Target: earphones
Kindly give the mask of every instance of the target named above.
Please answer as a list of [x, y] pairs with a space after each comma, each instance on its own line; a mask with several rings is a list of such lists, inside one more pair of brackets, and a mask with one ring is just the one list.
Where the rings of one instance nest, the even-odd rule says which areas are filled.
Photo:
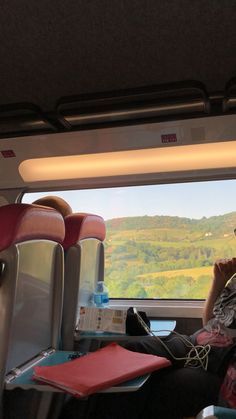
[[[174, 331], [170, 331], [181, 339], [185, 346], [191, 348], [186, 356], [187, 357], [176, 357], [167, 346], [162, 339], [155, 335], [143, 320], [139, 314], [136, 308], [133, 308], [134, 312], [138, 319], [138, 320], [147, 333], [155, 338], [165, 349], [174, 360], [179, 361], [185, 361], [184, 367], [188, 366], [193, 368], [197, 368], [201, 367], [205, 370], [207, 370], [208, 364], [208, 355], [212, 347], [208, 344], [204, 346], [200, 345], [194, 345], [187, 339], [183, 336]], [[162, 331], [166, 331], [171, 332], [168, 330], [159, 330]]]

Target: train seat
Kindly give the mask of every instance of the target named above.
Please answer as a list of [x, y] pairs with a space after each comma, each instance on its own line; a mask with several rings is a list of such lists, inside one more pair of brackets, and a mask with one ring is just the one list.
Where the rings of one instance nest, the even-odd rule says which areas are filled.
[[63, 245], [65, 252], [65, 282], [62, 327], [62, 348], [65, 350], [73, 350], [74, 344], [74, 335], [75, 329], [78, 319], [78, 307], [83, 305], [88, 306], [97, 281], [104, 279], [104, 246], [103, 242], [106, 234], [105, 223], [102, 217], [93, 214], [83, 213], [75, 213], [65, 217], [65, 227], [66, 231]]
[[11, 204], [0, 207], [0, 334], [1, 338], [0, 353], [0, 405], [2, 400], [2, 392], [4, 388], [6, 374], [28, 361], [47, 348], [51, 347], [58, 348], [60, 337], [63, 294], [64, 254], [61, 244], [64, 240], [65, 230], [64, 220], [60, 213], [54, 209], [28, 204]]

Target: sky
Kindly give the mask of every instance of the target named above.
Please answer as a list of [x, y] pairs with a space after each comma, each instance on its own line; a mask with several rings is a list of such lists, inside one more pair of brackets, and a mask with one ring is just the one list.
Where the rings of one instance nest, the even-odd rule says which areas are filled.
[[25, 195], [22, 201], [30, 204], [34, 200], [47, 195], [56, 195], [65, 199], [71, 206], [74, 212], [88, 212], [100, 215], [106, 220], [114, 218], [134, 216], [152, 215], [164, 215], [184, 217], [196, 219], [229, 213], [236, 210], [236, 180], [224, 180], [222, 181], [199, 182], [189, 183], [130, 187], [69, 191], [59, 191], [47, 193], [30, 193]]

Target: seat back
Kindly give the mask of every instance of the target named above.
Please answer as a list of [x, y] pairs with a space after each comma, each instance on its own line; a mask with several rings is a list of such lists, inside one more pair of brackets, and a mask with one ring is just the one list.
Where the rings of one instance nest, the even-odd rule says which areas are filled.
[[104, 246], [103, 242], [105, 238], [105, 223], [102, 217], [93, 214], [78, 213], [69, 215], [65, 219], [65, 226], [66, 230], [65, 239], [63, 245], [65, 252], [65, 282], [62, 327], [62, 346], [64, 350], [72, 350], [74, 346], [74, 334], [76, 326], [78, 322], [78, 310], [80, 306], [86, 306], [90, 304], [90, 300], [95, 288], [97, 281], [104, 279]]
[[0, 207], [0, 334], [1, 338], [0, 353], [0, 369], [1, 373], [0, 386], [0, 399], [4, 384], [5, 374], [31, 359], [44, 350], [50, 347], [57, 348], [59, 343], [62, 311], [64, 257], [62, 244], [65, 232], [64, 221], [61, 215], [53, 209], [27, 204], [13, 204]]

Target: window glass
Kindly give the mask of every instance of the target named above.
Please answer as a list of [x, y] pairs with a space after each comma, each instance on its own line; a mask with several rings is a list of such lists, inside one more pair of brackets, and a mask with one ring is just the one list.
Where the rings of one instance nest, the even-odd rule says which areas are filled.
[[[236, 180], [223, 180], [221, 181], [197, 182], [98, 189], [49, 192], [48, 194], [62, 197], [70, 204], [74, 212], [88, 212], [100, 215], [105, 219], [107, 232], [105, 244], [105, 280], [108, 287], [110, 296], [114, 298], [153, 298], [188, 299], [202, 299], [206, 298], [212, 278], [212, 265], [216, 259], [236, 257], [236, 239], [234, 235], [234, 230], [236, 226], [236, 207], [235, 200]], [[26, 193], [23, 198], [23, 202], [32, 202], [40, 197], [46, 196], [47, 193]]]

